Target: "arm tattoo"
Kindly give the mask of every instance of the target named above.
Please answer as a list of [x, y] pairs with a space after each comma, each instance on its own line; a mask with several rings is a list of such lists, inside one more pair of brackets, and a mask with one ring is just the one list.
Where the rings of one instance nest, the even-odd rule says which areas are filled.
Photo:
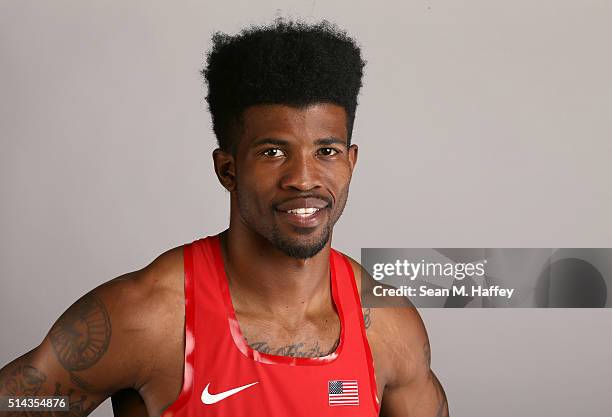
[[87, 406], [87, 395], [83, 394], [77, 397], [73, 389], [69, 389], [68, 392], [62, 392], [60, 383], [56, 382], [54, 396], [69, 396], [69, 411], [60, 412], [56, 412], [57, 416], [76, 417], [81, 417], [89, 415], [98, 405], [96, 402], [90, 400]]
[[84, 390], [89, 392], [93, 392], [93, 388], [87, 381], [73, 373], [74, 372], [69, 372], [71, 381], [72, 382], [78, 387]]
[[[21, 364], [17, 364], [15, 368], [0, 382], [0, 391], [3, 395], [18, 396], [33, 396], [42, 395], [41, 390], [43, 384], [47, 379], [45, 374], [31, 365]], [[87, 401], [87, 395], [83, 394], [77, 396], [72, 388], [67, 391], [62, 391], [60, 382], [56, 382], [54, 391], [52, 395], [69, 397], [69, 411], [42, 412], [38, 411], [27, 411], [9, 412], [6, 417], [83, 417], [88, 415], [97, 407], [98, 403], [91, 401]]]
[[19, 364], [8, 375], [4, 380], [0, 381], [0, 390], [4, 395], [21, 396], [36, 396], [39, 392], [46, 379], [44, 374], [34, 367], [29, 365]]
[[90, 390], [89, 384], [72, 372], [88, 369], [98, 361], [108, 349], [111, 336], [111, 325], [109, 315], [102, 301], [95, 295], [90, 293], [73, 305], [61, 315], [50, 331], [50, 340], [57, 359], [65, 369], [69, 371], [71, 379], [77, 386], [85, 390]]
[[363, 310], [363, 314], [364, 324], [366, 330], [370, 327], [372, 323], [371, 312], [371, 308], [367, 308]]

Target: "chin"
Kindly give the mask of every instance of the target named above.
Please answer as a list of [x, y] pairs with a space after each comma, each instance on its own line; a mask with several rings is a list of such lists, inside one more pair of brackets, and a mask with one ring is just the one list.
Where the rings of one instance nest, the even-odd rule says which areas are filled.
[[325, 231], [319, 232], [319, 236], [307, 237], [305, 236], [314, 233], [316, 234], [316, 231], [311, 231], [307, 233], [300, 233], [301, 237], [281, 236], [277, 235], [273, 237], [272, 242], [276, 248], [280, 250], [288, 256], [298, 259], [306, 259], [311, 258], [318, 254], [326, 245], [329, 241], [330, 233]]
[[278, 246], [276, 247], [287, 255], [287, 256], [298, 259], [308, 259], [313, 257], [316, 255], [324, 248], [325, 244], [319, 246], [301, 246], [295, 245], [291, 246], [287, 245], [283, 246]]

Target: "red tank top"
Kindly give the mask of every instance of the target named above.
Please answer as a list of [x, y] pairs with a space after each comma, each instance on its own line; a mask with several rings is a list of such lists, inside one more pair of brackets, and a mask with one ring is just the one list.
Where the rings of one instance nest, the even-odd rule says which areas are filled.
[[185, 294], [185, 356], [183, 386], [177, 400], [163, 413], [162, 417], [193, 417], [206, 416], [229, 417], [317, 417], [334, 416], [367, 417], [378, 416], [380, 407], [377, 397], [372, 357], [366, 336], [359, 297], [350, 263], [343, 255], [332, 249], [330, 255], [331, 291], [335, 308], [341, 323], [340, 340], [335, 352], [323, 357], [305, 358], [273, 355], [259, 352], [250, 348], [242, 335], [232, 303], [221, 253], [219, 235], [198, 240], [184, 246]]

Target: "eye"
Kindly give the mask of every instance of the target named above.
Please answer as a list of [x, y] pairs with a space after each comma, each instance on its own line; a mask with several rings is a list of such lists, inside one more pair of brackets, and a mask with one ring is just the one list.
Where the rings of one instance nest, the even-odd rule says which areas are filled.
[[269, 157], [277, 157], [284, 156], [284, 152], [277, 148], [272, 148], [265, 150], [262, 154]]
[[339, 153], [338, 149], [327, 147], [324, 148], [320, 148], [319, 151], [323, 156], [333, 156]]

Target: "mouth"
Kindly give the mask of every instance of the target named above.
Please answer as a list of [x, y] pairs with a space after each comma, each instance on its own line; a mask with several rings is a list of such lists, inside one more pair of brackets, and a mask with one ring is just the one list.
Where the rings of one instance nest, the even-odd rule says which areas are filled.
[[301, 208], [298, 208], [286, 210], [277, 210], [281, 218], [295, 227], [302, 228], [314, 228], [323, 223], [327, 207], [320, 208], [310, 207], [305, 207]]
[[311, 207], [307, 207], [309, 208], [300, 208], [283, 211], [286, 213], [296, 215], [301, 217], [306, 218], [314, 214], [320, 210], [322, 209]]
[[310, 197], [302, 197], [291, 199], [279, 204], [275, 207], [277, 213], [279, 213], [281, 218], [293, 226], [299, 228], [314, 228], [323, 223], [327, 210], [330, 206], [330, 202], [318, 197], [308, 196]]

